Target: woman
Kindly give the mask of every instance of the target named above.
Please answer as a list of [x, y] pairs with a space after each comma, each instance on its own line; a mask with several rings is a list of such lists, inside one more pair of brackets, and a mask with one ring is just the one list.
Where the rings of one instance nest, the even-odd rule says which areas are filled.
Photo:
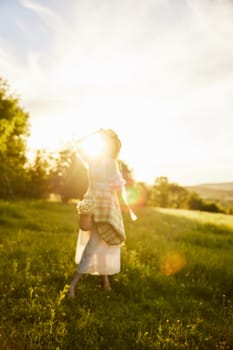
[[[125, 239], [125, 233], [122, 215], [117, 195], [117, 191], [125, 186], [125, 182], [118, 168], [117, 158], [121, 147], [121, 143], [115, 132], [109, 129], [100, 129], [98, 132], [82, 140], [79, 152], [84, 161], [87, 165], [89, 178], [89, 186], [83, 200], [90, 199], [94, 199], [94, 207], [92, 217], [92, 226], [90, 231], [84, 231], [80, 229], [78, 239], [76, 251], [75, 261], [78, 265], [77, 271], [70, 285], [69, 294], [71, 298], [75, 297], [75, 288], [80, 279], [83, 274], [102, 275], [103, 286], [106, 291], [111, 289], [108, 275], [112, 275], [120, 272], [120, 248], [122, 243]], [[98, 137], [100, 144], [93, 143], [96, 153], [90, 155], [85, 148], [85, 142], [92, 144], [93, 137]]]

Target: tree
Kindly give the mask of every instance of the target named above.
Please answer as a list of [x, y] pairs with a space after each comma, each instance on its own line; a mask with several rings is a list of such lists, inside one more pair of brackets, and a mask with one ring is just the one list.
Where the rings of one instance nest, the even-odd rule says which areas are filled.
[[165, 208], [169, 206], [169, 185], [168, 178], [164, 176], [161, 176], [155, 180], [154, 186], [152, 187], [151, 196], [151, 201], [154, 206], [164, 207]]
[[10, 93], [8, 84], [0, 77], [0, 197], [11, 197], [21, 195], [24, 189], [25, 166], [26, 160], [26, 141], [29, 134], [29, 115], [20, 107], [18, 98]]
[[211, 212], [225, 212], [217, 203], [204, 201], [196, 192], [189, 192], [186, 188], [179, 185], [175, 183], [169, 183], [168, 178], [163, 176], [161, 176], [155, 180], [155, 183], [150, 192], [150, 205], [155, 206], [167, 208], [185, 208], [193, 210], [197, 210]]
[[191, 192], [190, 195], [188, 202], [188, 207], [189, 209], [203, 211], [217, 213], [223, 213], [224, 211], [220, 206], [213, 202], [207, 202], [200, 198], [197, 193], [193, 192]]
[[203, 199], [199, 197], [199, 195], [195, 192], [190, 192], [190, 194], [188, 202], [188, 208], [192, 210], [203, 210], [204, 206], [204, 204]]
[[82, 162], [77, 156], [75, 152], [70, 149], [66, 149], [59, 152], [54, 169], [53, 168], [50, 175], [51, 188], [51, 192], [53, 192], [60, 195], [63, 202], [67, 202], [69, 199], [76, 198], [82, 199], [87, 189], [88, 184], [88, 180], [87, 171]]
[[169, 186], [168, 191], [169, 189], [169, 206], [173, 208], [187, 208], [187, 202], [189, 197], [189, 193], [187, 189], [175, 183], [170, 183]]
[[167, 177], [163, 176], [156, 178], [154, 185], [151, 190], [150, 197], [150, 202], [152, 205], [167, 208], [165, 207], [176, 208], [187, 208], [188, 206], [188, 201], [190, 197], [189, 192], [186, 188], [179, 185], [175, 183], [171, 183], [169, 182]]
[[43, 150], [37, 150], [35, 158], [33, 162], [27, 169], [27, 187], [24, 194], [26, 197], [39, 198], [47, 198], [50, 193], [50, 185], [51, 155]]

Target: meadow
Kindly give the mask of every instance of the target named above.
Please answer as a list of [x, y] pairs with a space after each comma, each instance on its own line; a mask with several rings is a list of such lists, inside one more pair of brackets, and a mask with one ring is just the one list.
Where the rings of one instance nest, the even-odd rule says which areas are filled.
[[204, 350], [213, 349], [218, 350], [233, 349], [233, 216], [171, 209], [142, 208], [137, 211], [138, 221], [131, 222], [128, 214], [124, 212], [127, 240], [122, 249], [122, 270], [120, 274], [111, 277], [112, 291], [108, 294], [101, 289], [99, 276], [84, 276], [77, 288], [77, 296], [73, 301], [66, 298], [70, 281], [76, 269], [74, 258], [78, 227], [78, 220], [75, 204], [65, 204], [40, 201], [22, 201], [8, 202], [0, 201], [0, 350], [29, 350], [33, 349], [54, 350], [99, 349], [108, 350], [161, 349], [166, 350], [181, 349]]

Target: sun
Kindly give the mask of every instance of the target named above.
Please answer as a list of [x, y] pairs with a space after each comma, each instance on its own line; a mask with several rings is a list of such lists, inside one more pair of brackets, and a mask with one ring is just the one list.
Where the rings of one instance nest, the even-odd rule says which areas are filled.
[[[65, 102], [49, 113], [41, 115], [40, 109], [36, 112], [31, 120], [31, 136], [28, 142], [28, 149], [43, 149], [49, 152], [56, 152], [62, 149], [71, 148], [81, 156], [78, 151], [78, 143], [80, 139], [87, 139], [83, 145], [86, 155], [92, 159], [96, 157], [99, 159], [105, 155], [103, 141], [96, 135], [88, 139], [85, 135], [94, 135], [101, 128], [114, 130], [119, 136], [122, 143], [122, 147], [119, 154], [119, 158], [125, 161], [133, 171], [136, 180], [148, 183], [153, 184], [155, 178], [162, 174], [170, 174], [170, 170], [167, 164], [172, 154], [173, 162], [184, 153], [184, 149], [180, 149], [176, 156], [175, 151], [178, 147], [174, 142], [174, 128], [168, 129], [162, 119], [156, 119], [156, 132], [150, 123], [154, 117], [148, 122], [146, 118], [142, 120], [142, 115], [150, 115], [153, 105], [152, 101], [148, 98], [120, 98], [109, 96], [88, 96], [86, 97], [80, 97], [79, 103], [75, 100], [71, 99], [69, 103]], [[160, 106], [158, 102], [156, 105], [158, 116]], [[163, 139], [166, 131], [166, 141]], [[177, 167], [173, 166], [172, 173]], [[132, 115], [133, 119], [126, 116]], [[146, 130], [146, 123], [148, 123], [148, 127]], [[163, 111], [161, 106], [161, 116]], [[118, 118], [121, 114], [122, 118]]]
[[97, 133], [94, 134], [89, 136], [85, 139], [85, 140], [81, 142], [80, 146], [82, 150], [87, 156], [92, 158], [101, 156], [104, 152], [105, 148], [105, 144], [103, 138]]

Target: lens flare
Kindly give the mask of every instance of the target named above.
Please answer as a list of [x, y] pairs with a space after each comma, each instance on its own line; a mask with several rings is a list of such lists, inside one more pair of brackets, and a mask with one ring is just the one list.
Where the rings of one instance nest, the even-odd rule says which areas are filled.
[[170, 276], [168, 275], [173, 275], [177, 273], [182, 270], [186, 263], [186, 259], [184, 257], [177, 253], [170, 253], [163, 257], [160, 262], [160, 271], [165, 275]]
[[147, 195], [145, 188], [139, 184], [137, 184], [130, 186], [126, 186], [127, 197], [129, 205], [136, 208], [140, 207], [144, 205], [146, 201]]

